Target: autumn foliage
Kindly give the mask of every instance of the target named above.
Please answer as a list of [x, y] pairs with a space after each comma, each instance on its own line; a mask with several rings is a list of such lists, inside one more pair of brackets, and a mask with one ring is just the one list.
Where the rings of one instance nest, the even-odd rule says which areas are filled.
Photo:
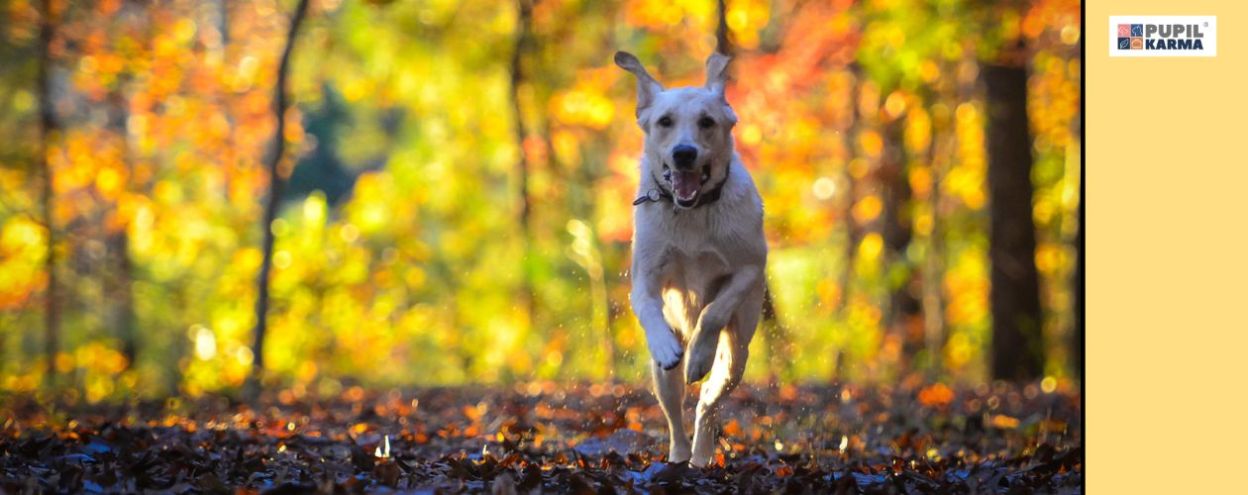
[[[881, 0], [823, 2], [740, 0], [730, 2], [650, 0], [617, 3], [553, 0], [500, 4], [486, 1], [376, 2], [317, 0], [295, 42], [290, 78], [293, 107], [284, 115], [286, 154], [278, 169], [288, 191], [276, 221], [268, 337], [263, 349], [267, 383], [332, 396], [352, 386], [425, 385], [572, 378], [641, 381], [648, 358], [640, 330], [627, 308], [628, 241], [641, 135], [632, 117], [632, 84], [609, 61], [615, 49], [629, 49], [668, 84], [700, 84], [701, 62], [716, 46], [715, 25], [723, 15], [733, 56], [728, 98], [741, 118], [735, 139], [765, 198], [774, 315], [755, 343], [749, 380], [888, 382], [913, 372], [963, 385], [985, 382], [990, 338], [986, 110], [979, 69], [986, 63], [1010, 62], [1027, 69], [1036, 249], [1043, 314], [1036, 343], [1046, 380], [1069, 387], [1078, 371], [1068, 344], [1076, 324], [1072, 291], [1079, 196], [1079, 3], [1067, 0], [1012, 2]], [[63, 389], [75, 402], [230, 391], [242, 385], [257, 357], [251, 347], [267, 159], [275, 128], [273, 90], [293, 2], [98, 2], [13, 0], [0, 13], [0, 356], [0, 389], [11, 392]], [[51, 195], [41, 195], [38, 71], [46, 62], [54, 127], [46, 139]], [[49, 252], [58, 284], [59, 345], [52, 356], [43, 352]], [[45, 60], [39, 60], [40, 22], [53, 26]], [[925, 390], [924, 404], [935, 407], [949, 400], [944, 390]], [[38, 212], [47, 203], [51, 226]]]

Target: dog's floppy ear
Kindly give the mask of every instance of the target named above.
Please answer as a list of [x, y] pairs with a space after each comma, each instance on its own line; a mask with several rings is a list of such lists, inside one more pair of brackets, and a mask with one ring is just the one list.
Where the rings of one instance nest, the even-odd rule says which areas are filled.
[[636, 114], [640, 116], [641, 112], [653, 103], [657, 95], [663, 88], [646, 70], [639, 60], [629, 52], [619, 51], [614, 54], [614, 61], [616, 65], [631, 73], [637, 78], [638, 86]]
[[706, 61], [706, 81], [705, 85], [706, 89], [722, 97], [724, 96], [725, 85], [727, 77], [727, 73], [726, 69], [730, 60], [730, 57], [714, 51]]

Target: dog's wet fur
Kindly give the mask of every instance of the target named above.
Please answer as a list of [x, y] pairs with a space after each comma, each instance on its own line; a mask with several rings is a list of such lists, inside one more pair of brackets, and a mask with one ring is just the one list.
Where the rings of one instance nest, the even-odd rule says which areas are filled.
[[[670, 435], [669, 463], [688, 461], [695, 466], [707, 466], [714, 453], [719, 404], [740, 382], [762, 308], [767, 248], [762, 226], [762, 201], [750, 175], [736, 153], [731, 130], [738, 120], [726, 99], [724, 90], [728, 57], [714, 53], [708, 58], [705, 86], [664, 89], [631, 53], [617, 52], [614, 63], [634, 75], [638, 82], [636, 118], [645, 136], [638, 197], [670, 197], [670, 201], [639, 201], [635, 207], [631, 303], [634, 312], [644, 329], [651, 354], [656, 393], [668, 422]], [[696, 412], [692, 446], [682, 423], [685, 386], [703, 379]]]

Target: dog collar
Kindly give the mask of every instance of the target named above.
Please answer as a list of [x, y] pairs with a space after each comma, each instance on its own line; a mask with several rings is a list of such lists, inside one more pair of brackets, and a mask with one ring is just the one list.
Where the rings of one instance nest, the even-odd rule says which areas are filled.
[[[652, 174], [652, 178], [656, 186], [634, 200], [633, 205], [635, 206], [649, 202], [657, 202], [666, 201], [674, 204], [674, 196], [668, 191], [663, 188], [660, 181]], [[720, 199], [724, 187], [731, 169], [731, 165], [725, 169], [725, 177], [719, 184], [704, 194], [699, 196], [697, 202], [690, 208], [697, 208], [714, 203]]]

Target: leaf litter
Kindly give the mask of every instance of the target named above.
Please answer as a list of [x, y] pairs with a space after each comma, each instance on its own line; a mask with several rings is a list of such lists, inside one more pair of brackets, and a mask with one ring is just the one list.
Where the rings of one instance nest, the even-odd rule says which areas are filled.
[[547, 382], [492, 388], [478, 386], [377, 392], [352, 387], [334, 397], [298, 396], [290, 391], [270, 393], [251, 405], [220, 397], [125, 404], [69, 405], [19, 396], [4, 397], [0, 433], [0, 493], [50, 492], [269, 493], [665, 493], [1082, 493], [1083, 469], [1081, 398], [1077, 391], [1041, 392], [1035, 384], [955, 388], [942, 384], [909, 383], [894, 387], [860, 387], [852, 385], [742, 386], [724, 405], [721, 439], [712, 465], [703, 469], [666, 461], [666, 424], [653, 396], [646, 389], [622, 384], [562, 386]]

